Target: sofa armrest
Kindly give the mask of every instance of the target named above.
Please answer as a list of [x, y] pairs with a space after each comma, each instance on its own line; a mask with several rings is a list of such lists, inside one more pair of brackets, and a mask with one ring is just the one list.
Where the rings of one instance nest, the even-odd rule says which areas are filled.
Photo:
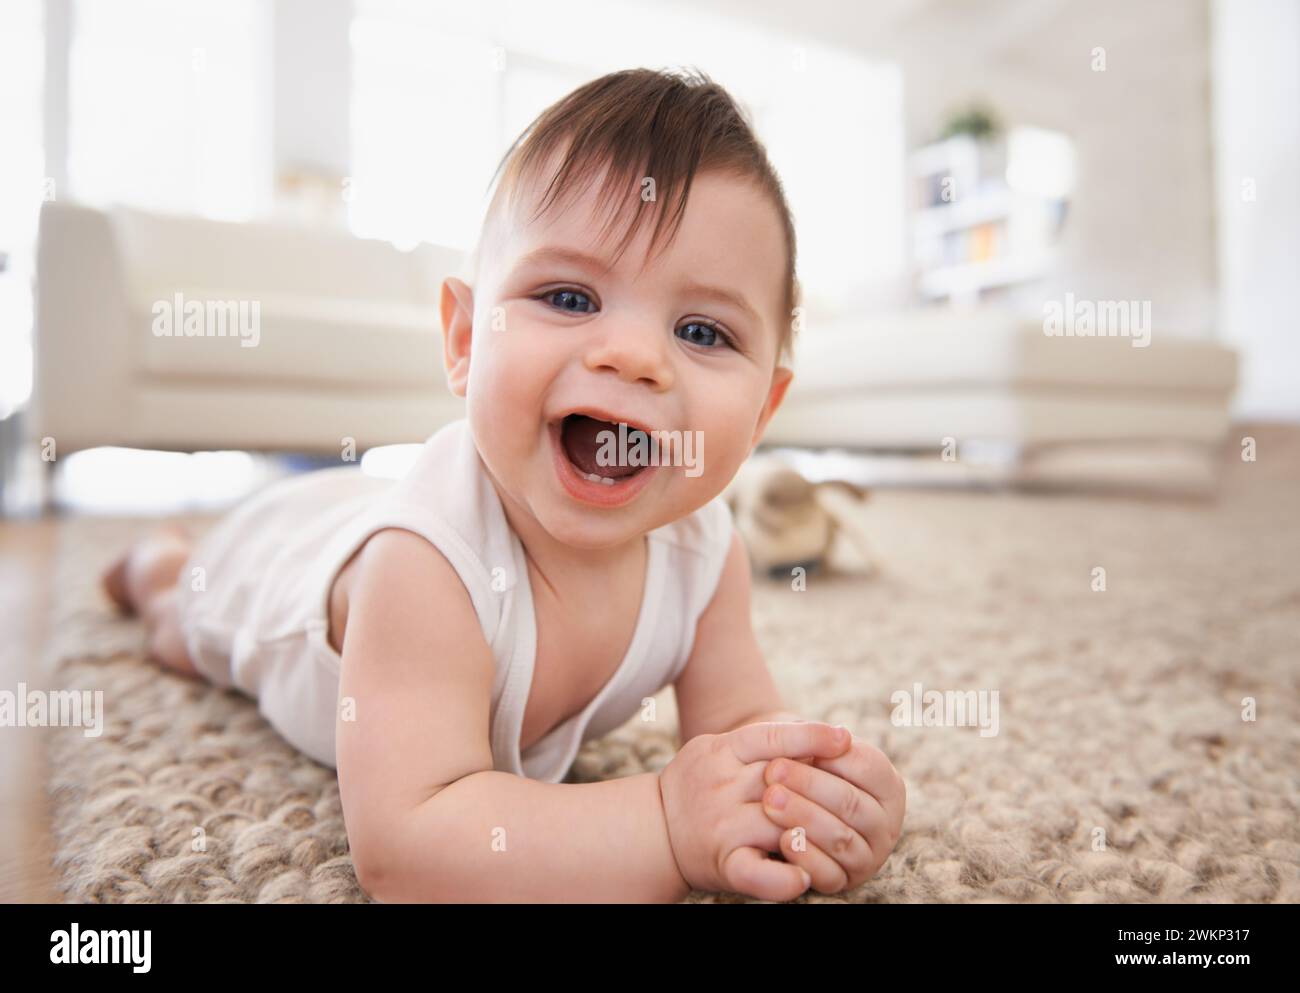
[[35, 439], [54, 438], [57, 455], [112, 441], [115, 437], [129, 435], [130, 391], [136, 350], [131, 347], [125, 283], [114, 234], [107, 216], [98, 210], [47, 201], [41, 211], [38, 230], [34, 346], [34, 374], [31, 423]]

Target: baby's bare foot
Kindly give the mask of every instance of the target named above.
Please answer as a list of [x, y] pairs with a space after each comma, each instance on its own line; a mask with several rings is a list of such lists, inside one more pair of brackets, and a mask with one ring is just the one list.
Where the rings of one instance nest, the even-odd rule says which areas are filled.
[[189, 553], [192, 540], [187, 530], [181, 525], [169, 522], [159, 526], [153, 533], [137, 541], [112, 563], [101, 575], [101, 587], [112, 603], [122, 612], [128, 615], [136, 615], [154, 594], [173, 585]]
[[125, 614], [142, 616], [147, 634], [148, 655], [163, 665], [180, 673], [196, 677], [200, 675], [189, 656], [181, 628], [177, 605], [177, 579], [191, 551], [192, 539], [183, 526], [168, 522], [135, 543], [101, 575], [101, 585], [108, 597]]

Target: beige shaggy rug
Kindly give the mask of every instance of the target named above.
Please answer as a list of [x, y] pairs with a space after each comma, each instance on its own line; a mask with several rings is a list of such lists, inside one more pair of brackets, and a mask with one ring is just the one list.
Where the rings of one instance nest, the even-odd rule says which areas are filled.
[[[1227, 458], [1221, 497], [1211, 502], [993, 493], [877, 492], [863, 511], [880, 567], [870, 578], [811, 574], [804, 592], [770, 580], [755, 583], [755, 624], [789, 706], [808, 717], [844, 723], [890, 756], [908, 783], [909, 806], [901, 842], [876, 879], [834, 898], [810, 893], [806, 902], [1297, 902], [1300, 890], [1300, 434], [1259, 431], [1258, 462]], [[285, 745], [246, 699], [164, 673], [140, 658], [141, 628], [113, 617], [95, 585], [99, 569], [143, 523], [72, 518], [63, 527], [57, 574], [65, 595], [57, 609], [51, 663], [65, 686], [104, 690], [107, 722], [99, 739], [72, 728], [51, 731], [51, 796], [60, 884], [69, 901], [363, 902], [350, 862], [335, 775]], [[585, 781], [661, 769], [672, 756], [670, 694], [663, 694], [670, 720], [651, 730], [638, 721], [583, 749], [572, 778]], [[924, 690], [998, 691], [997, 735], [983, 736], [971, 726], [895, 726], [892, 693]], [[695, 893], [688, 902], [736, 902], [737, 896]], [[1243, 720], [1243, 698], [1254, 699], [1255, 720]], [[1097, 567], [1105, 570], [1105, 591], [1093, 590]]]

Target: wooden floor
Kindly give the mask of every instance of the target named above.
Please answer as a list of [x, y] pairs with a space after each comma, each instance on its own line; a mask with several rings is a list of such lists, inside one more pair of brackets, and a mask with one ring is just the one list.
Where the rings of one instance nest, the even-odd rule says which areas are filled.
[[[53, 850], [44, 791], [44, 728], [0, 727], [0, 903], [59, 901], [50, 862]], [[0, 520], [0, 617], [5, 618], [5, 637], [0, 640], [0, 690], [16, 691], [20, 681], [35, 689], [43, 685], [39, 662], [46, 640], [54, 553], [58, 521], [53, 517], [36, 520]]]
[[[16, 475], [18, 497], [9, 501], [18, 516], [0, 518], [0, 613], [6, 637], [0, 640], [0, 690], [15, 692], [22, 681], [31, 689], [49, 688], [49, 677], [42, 672], [42, 655], [47, 645], [56, 547], [63, 515], [82, 513], [162, 516], [214, 508], [210, 499], [215, 491], [230, 505], [265, 484], [304, 467], [275, 456], [236, 452], [207, 453], [204, 461], [186, 465], [156, 464], [160, 455], [174, 461], [176, 454], [101, 449], [88, 467], [71, 478], [64, 471], [59, 481], [32, 457], [34, 465]], [[51, 862], [54, 848], [46, 799], [45, 728], [0, 727], [0, 903], [60, 901]], [[57, 484], [57, 512], [39, 513], [37, 508]]]

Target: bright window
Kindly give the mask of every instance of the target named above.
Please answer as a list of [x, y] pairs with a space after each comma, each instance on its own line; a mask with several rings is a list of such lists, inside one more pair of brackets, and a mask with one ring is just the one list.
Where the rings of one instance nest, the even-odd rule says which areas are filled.
[[412, 0], [357, 0], [352, 35], [353, 65], [352, 143], [355, 193], [350, 220], [356, 233], [410, 243], [425, 239], [465, 250], [472, 246], [486, 202], [486, 184], [511, 141], [536, 114], [575, 87], [606, 72], [638, 65], [696, 67], [724, 86], [752, 113], [755, 127], [784, 183], [798, 227], [801, 277], [809, 297], [834, 307], [869, 284], [897, 279], [904, 269], [904, 166], [901, 74], [896, 67], [737, 20], [681, 9], [627, 3], [598, 5], [559, 0], [544, 4], [500, 2], [432, 7]]
[[122, 202], [144, 207], [233, 219], [252, 217], [265, 202], [265, 94], [258, 85], [263, 66], [258, 54], [265, 37], [267, 9], [253, 0], [119, 0], [113, 4], [78, 0], [75, 6], [70, 59], [69, 182], [77, 199], [97, 204]]
[[0, 155], [0, 418], [6, 417], [29, 398], [32, 384], [32, 282], [36, 226], [41, 200], [56, 193], [45, 179], [42, 133], [43, 14], [40, 0], [14, 0], [0, 8], [0, 121], [4, 122], [3, 151]]

